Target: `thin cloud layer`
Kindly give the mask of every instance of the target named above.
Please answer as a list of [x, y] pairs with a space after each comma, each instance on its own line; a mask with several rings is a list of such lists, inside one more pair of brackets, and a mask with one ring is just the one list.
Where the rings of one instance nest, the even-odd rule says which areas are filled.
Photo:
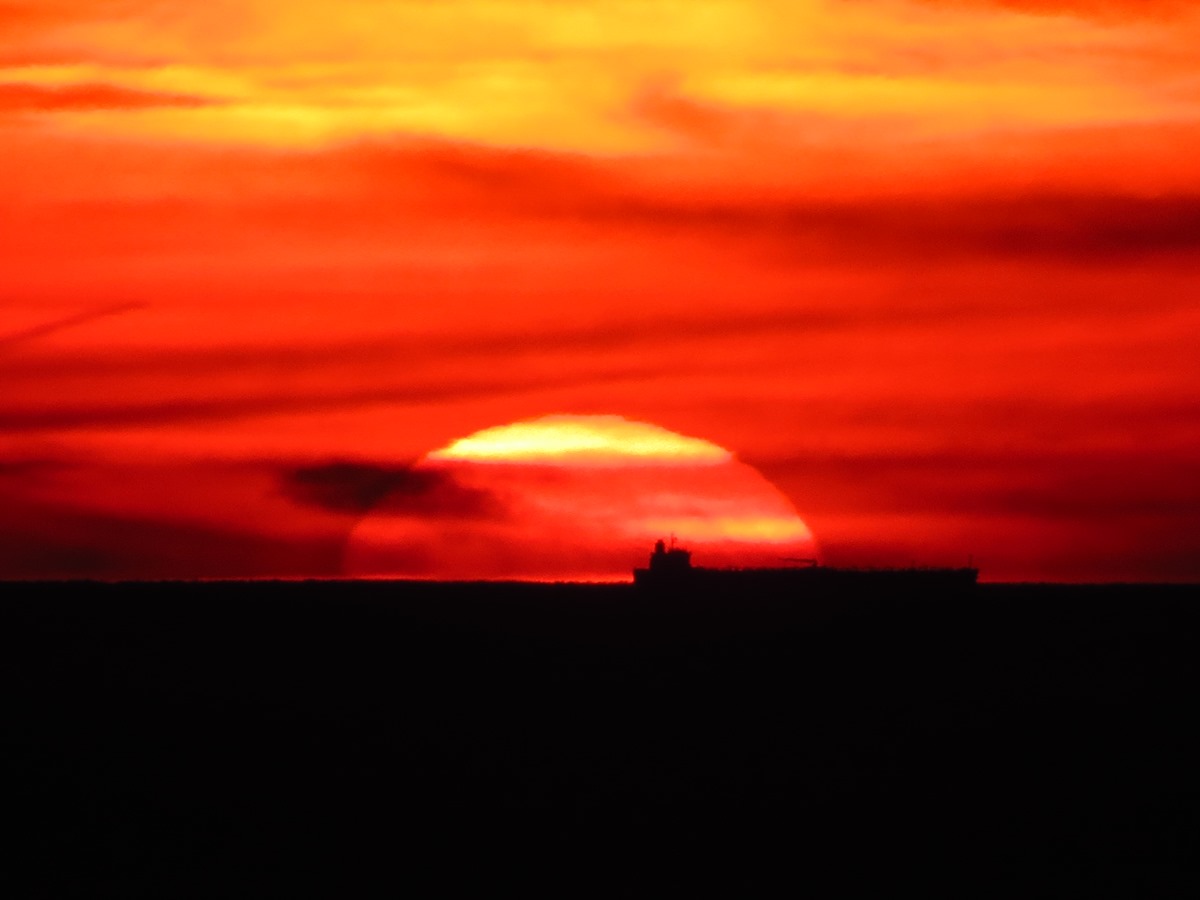
[[59, 111], [116, 110], [126, 109], [133, 110], [160, 107], [198, 107], [213, 102], [199, 97], [143, 91], [102, 84], [81, 84], [61, 86], [11, 84], [0, 84], [0, 114], [17, 112], [40, 113]]
[[1031, 14], [1056, 16], [1067, 15], [1109, 20], [1152, 19], [1173, 17], [1190, 11], [1194, 5], [1187, 0], [916, 0], [931, 6], [948, 8], [959, 7], [1003, 8]]
[[296, 468], [286, 474], [283, 481], [285, 492], [299, 502], [331, 511], [363, 514], [373, 511], [388, 515], [403, 515], [432, 519], [504, 518], [504, 510], [499, 501], [487, 492], [460, 484], [449, 471], [343, 461]]

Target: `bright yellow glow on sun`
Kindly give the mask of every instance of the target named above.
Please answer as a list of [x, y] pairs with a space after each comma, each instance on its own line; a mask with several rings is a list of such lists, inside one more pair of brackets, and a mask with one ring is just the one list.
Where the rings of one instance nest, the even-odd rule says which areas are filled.
[[721, 464], [730, 460], [733, 455], [716, 445], [700, 439], [683, 436], [653, 425], [628, 420], [619, 416], [563, 416], [552, 416], [486, 429], [456, 441], [443, 449], [430, 454], [429, 459], [497, 463], [525, 463], [627, 465], [631, 463], [685, 463], [691, 465]]
[[675, 533], [687, 536], [688, 540], [701, 541], [726, 541], [780, 544], [812, 540], [812, 534], [803, 521], [795, 515], [761, 515], [757, 516], [680, 516], [657, 519], [647, 519], [630, 523], [629, 530], [636, 532], [645, 531], [651, 533]]

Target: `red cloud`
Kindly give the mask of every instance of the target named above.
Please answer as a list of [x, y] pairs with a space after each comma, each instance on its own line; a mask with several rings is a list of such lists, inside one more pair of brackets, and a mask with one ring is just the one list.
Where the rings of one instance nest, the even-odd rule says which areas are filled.
[[0, 84], [0, 112], [40, 112], [153, 108], [158, 107], [195, 107], [211, 105], [212, 101], [194, 96], [140, 91], [104, 84], [83, 84], [60, 86], [47, 86], [17, 83]]
[[1065, 14], [1091, 18], [1112, 19], [1154, 18], [1174, 15], [1188, 9], [1190, 5], [1186, 0], [919, 0], [926, 5], [945, 7], [976, 7], [997, 6], [1031, 14], [1052, 15]]

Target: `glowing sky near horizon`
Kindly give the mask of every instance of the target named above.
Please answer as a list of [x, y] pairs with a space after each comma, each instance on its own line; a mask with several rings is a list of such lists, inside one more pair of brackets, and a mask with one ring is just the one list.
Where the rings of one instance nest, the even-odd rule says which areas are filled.
[[[1200, 579], [1200, 377], [1193, 358], [1200, 333], [1200, 9], [1181, 0], [475, 0], [211, 0], [2, 0], [0, 17], [0, 577], [338, 575], [348, 534], [399, 484], [418, 491], [429, 529], [454, 526], [457, 500], [411, 474], [416, 461], [486, 429], [558, 415], [619, 415], [729, 452], [781, 490], [835, 564], [958, 563], [973, 553], [990, 579]], [[459, 450], [520, 454], [521, 432]], [[697, 532], [740, 520], [734, 511], [693, 523]], [[631, 431], [611, 440], [633, 448], [647, 437]]]

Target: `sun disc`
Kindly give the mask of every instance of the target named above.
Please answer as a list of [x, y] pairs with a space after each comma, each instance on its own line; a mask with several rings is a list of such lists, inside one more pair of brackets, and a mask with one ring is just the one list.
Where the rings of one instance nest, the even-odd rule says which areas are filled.
[[782, 558], [815, 556], [813, 537], [789, 499], [756, 470], [714, 443], [617, 416], [577, 416], [557, 415], [484, 429], [429, 454], [415, 466], [417, 489], [398, 490], [384, 499], [355, 528], [346, 549], [345, 569], [353, 577], [626, 581], [656, 540], [674, 534], [691, 548], [699, 565], [779, 565]]

